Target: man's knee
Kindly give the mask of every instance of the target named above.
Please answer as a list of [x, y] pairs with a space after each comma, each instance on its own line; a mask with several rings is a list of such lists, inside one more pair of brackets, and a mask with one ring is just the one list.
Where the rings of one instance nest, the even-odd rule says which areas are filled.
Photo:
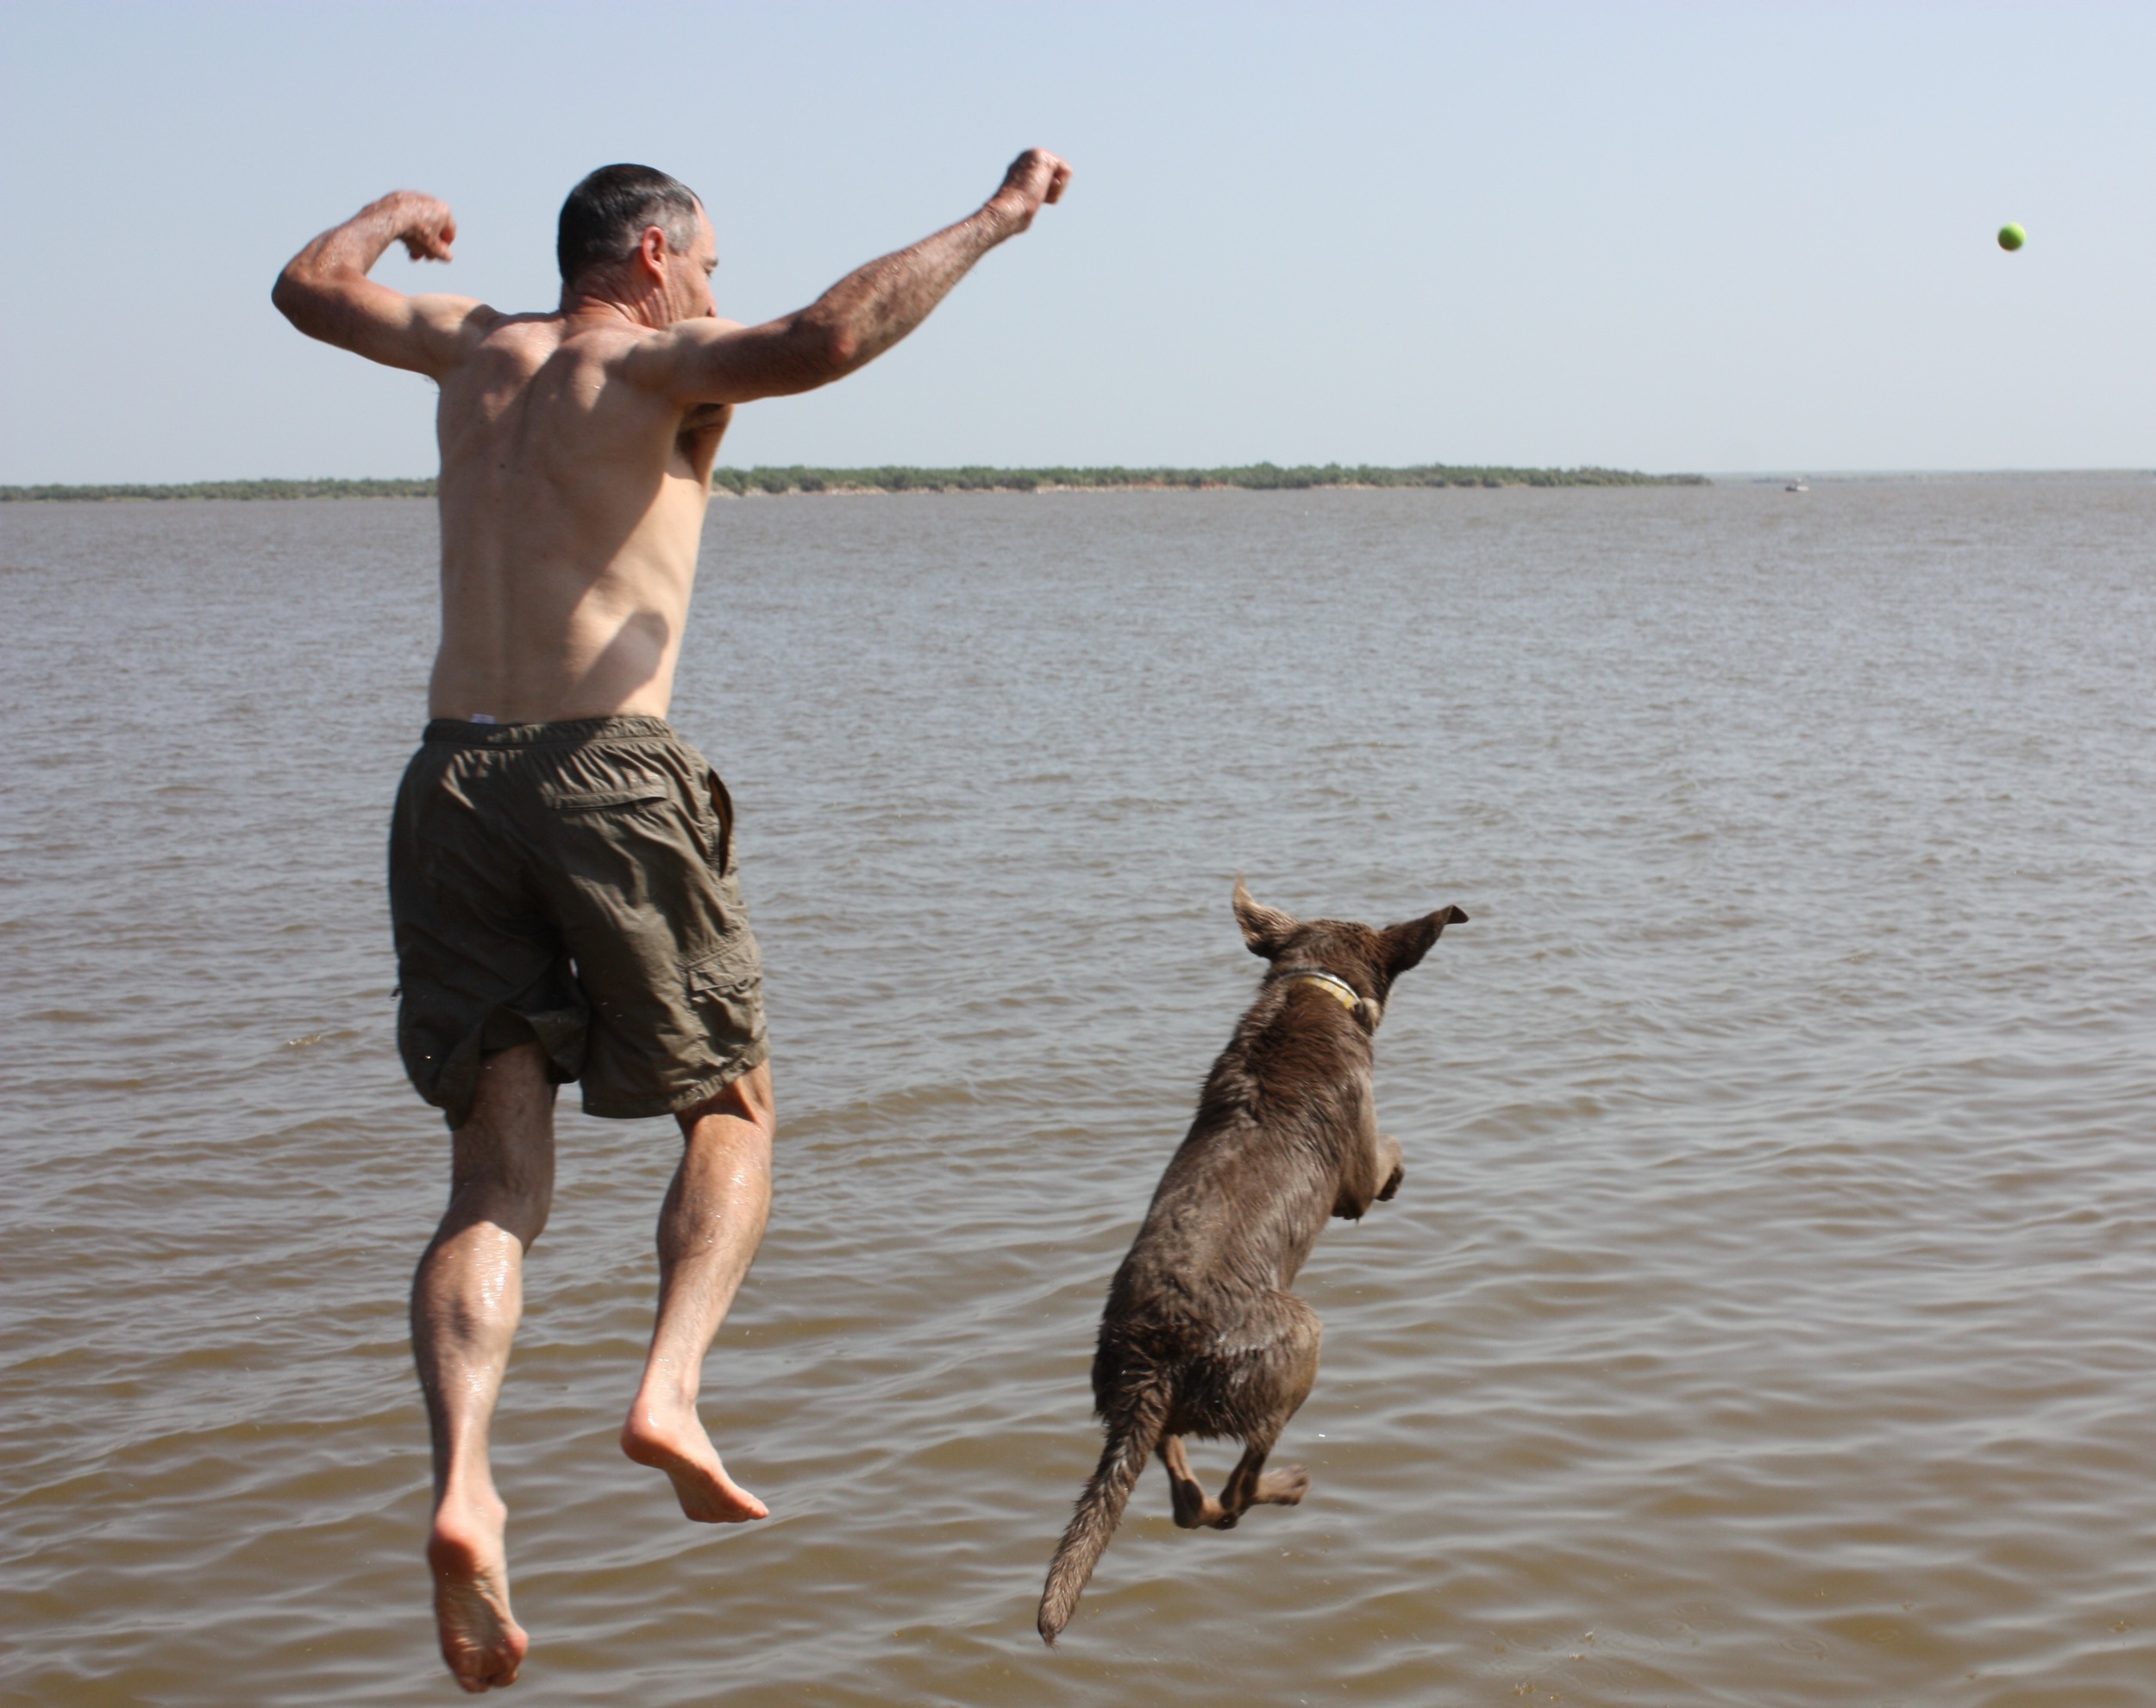
[[768, 1141], [775, 1129], [775, 1104], [768, 1062], [764, 1062], [744, 1073], [705, 1100], [676, 1114], [685, 1136], [693, 1136], [699, 1123], [715, 1115], [746, 1123], [759, 1129]]
[[515, 1236], [528, 1249], [544, 1230], [550, 1211], [553, 1182], [551, 1154], [542, 1160], [523, 1158], [504, 1167], [493, 1161], [454, 1170], [449, 1205], [443, 1220], [444, 1231], [482, 1223], [493, 1223]]
[[484, 1220], [501, 1226], [529, 1247], [544, 1229], [550, 1208], [555, 1166], [553, 1115], [555, 1091], [539, 1047], [533, 1043], [503, 1051], [487, 1058], [471, 1116], [452, 1132], [452, 1196], [448, 1221], [464, 1225]]

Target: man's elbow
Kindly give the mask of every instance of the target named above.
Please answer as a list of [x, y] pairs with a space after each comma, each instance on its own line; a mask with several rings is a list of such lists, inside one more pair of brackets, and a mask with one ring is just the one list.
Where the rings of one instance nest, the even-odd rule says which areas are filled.
[[294, 326], [304, 332], [310, 332], [309, 312], [313, 304], [313, 295], [296, 275], [292, 266], [289, 266], [279, 274], [271, 291], [272, 304]]
[[825, 384], [847, 376], [867, 360], [861, 337], [855, 329], [840, 324], [820, 328], [821, 335], [811, 356], [818, 376], [817, 384]]
[[312, 338], [348, 348], [351, 321], [348, 297], [336, 286], [336, 282], [295, 260], [281, 272], [272, 291], [272, 303], [296, 329]]

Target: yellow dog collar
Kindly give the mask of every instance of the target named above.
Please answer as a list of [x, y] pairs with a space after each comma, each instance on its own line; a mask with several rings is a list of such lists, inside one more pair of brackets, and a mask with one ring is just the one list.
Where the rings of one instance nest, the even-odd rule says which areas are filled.
[[1345, 1007], [1352, 1011], [1359, 1007], [1361, 998], [1350, 985], [1336, 976], [1319, 972], [1302, 972], [1288, 975], [1290, 980], [1312, 982], [1323, 987]]

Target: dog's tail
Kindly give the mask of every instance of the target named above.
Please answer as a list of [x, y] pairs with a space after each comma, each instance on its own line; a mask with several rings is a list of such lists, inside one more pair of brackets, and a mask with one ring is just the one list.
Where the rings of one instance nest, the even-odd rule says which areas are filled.
[[1096, 1565], [1113, 1534], [1129, 1498], [1163, 1436], [1171, 1397], [1166, 1378], [1154, 1374], [1106, 1419], [1106, 1439], [1100, 1461], [1079, 1497], [1076, 1507], [1050, 1567], [1037, 1621], [1040, 1636], [1051, 1648], [1068, 1623]]

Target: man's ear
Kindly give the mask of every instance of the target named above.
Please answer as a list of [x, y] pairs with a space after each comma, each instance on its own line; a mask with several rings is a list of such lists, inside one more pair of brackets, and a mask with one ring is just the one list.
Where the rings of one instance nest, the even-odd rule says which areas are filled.
[[1251, 898], [1239, 875], [1233, 889], [1232, 907], [1250, 951], [1270, 960], [1278, 954], [1297, 927], [1295, 918], [1283, 912], [1260, 905]]
[[1448, 905], [1422, 918], [1390, 926], [1383, 932], [1388, 976], [1394, 978], [1416, 966], [1433, 946], [1447, 924], [1466, 923], [1469, 917], [1457, 905]]

